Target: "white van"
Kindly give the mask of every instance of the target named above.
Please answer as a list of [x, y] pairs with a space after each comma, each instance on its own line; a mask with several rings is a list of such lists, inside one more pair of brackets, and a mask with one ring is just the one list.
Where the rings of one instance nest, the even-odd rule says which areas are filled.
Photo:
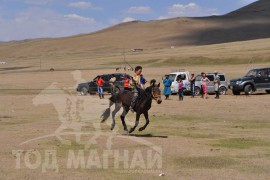
[[169, 74], [169, 77], [172, 81], [171, 90], [173, 94], [174, 94], [178, 93], [179, 85], [178, 81], [181, 77], [183, 80], [184, 88], [188, 86], [189, 86], [190, 82], [189, 83], [190, 75], [188, 71], [180, 71], [178, 72], [174, 72]]

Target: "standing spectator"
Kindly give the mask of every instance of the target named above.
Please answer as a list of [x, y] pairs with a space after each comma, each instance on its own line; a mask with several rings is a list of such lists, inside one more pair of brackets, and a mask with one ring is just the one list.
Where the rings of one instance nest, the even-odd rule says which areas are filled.
[[128, 91], [131, 91], [130, 84], [130, 79], [128, 75], [125, 75], [124, 78], [124, 89]]
[[172, 92], [171, 91], [172, 80], [170, 79], [168, 74], [166, 74], [165, 76], [165, 80], [164, 78], [163, 83], [165, 87], [164, 88], [164, 92], [163, 92], [166, 98], [164, 99], [167, 100], [168, 100], [170, 95], [171, 95]]
[[[201, 93], [201, 98], [205, 97], [204, 96], [203, 86], [201, 82], [200, 95]], [[201, 79], [203, 76], [204, 72], [201, 73]]]
[[192, 73], [190, 79], [189, 78], [190, 84], [191, 94], [192, 96], [190, 97], [194, 98], [195, 96], [195, 77], [194, 73]]
[[145, 85], [147, 82], [147, 81], [143, 76], [141, 73], [140, 78], [140, 82], [142, 89], [145, 89]]
[[214, 84], [215, 91], [216, 95], [215, 99], [219, 99], [219, 94], [220, 96], [219, 92], [220, 80], [220, 76], [219, 78], [218, 73], [219, 72], [215, 71]]
[[97, 84], [98, 88], [98, 92], [100, 99], [104, 99], [103, 89], [104, 81], [102, 77], [100, 76], [98, 76]]
[[203, 94], [204, 99], [207, 99], [207, 86], [210, 82], [211, 81], [207, 78], [205, 73], [202, 73], [202, 77], [201, 81], [203, 92], [204, 96]]
[[183, 95], [184, 85], [182, 78], [181, 77], [178, 83], [179, 83], [179, 93], [178, 91], [179, 95], [179, 101], [183, 101], [183, 97], [184, 99]]
[[111, 87], [111, 94], [114, 94], [116, 92], [115, 85], [116, 81], [116, 77], [113, 73], [111, 76], [111, 79], [109, 80]]

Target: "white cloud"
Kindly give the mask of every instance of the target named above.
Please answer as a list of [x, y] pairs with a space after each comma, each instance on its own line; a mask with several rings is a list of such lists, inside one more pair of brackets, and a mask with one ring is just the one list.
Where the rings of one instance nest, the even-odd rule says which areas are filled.
[[130, 7], [127, 11], [128, 13], [133, 14], [147, 14], [151, 12], [151, 8], [149, 7], [143, 6], [139, 6], [141, 7]]
[[186, 5], [179, 4], [175, 4], [170, 7], [169, 6], [168, 14], [171, 16], [182, 16], [186, 14], [187, 12], [190, 13], [190, 11], [195, 10], [193, 9], [197, 8], [197, 5], [195, 3], [191, 3]]
[[53, 1], [54, 0], [26, 0], [23, 2], [27, 4], [40, 5], [44, 5], [49, 3]]
[[63, 16], [66, 17], [64, 18], [71, 20], [85, 21], [86, 23], [86, 21], [94, 23], [96, 22], [95, 19], [87, 17], [82, 16], [75, 14], [68, 14]]
[[124, 18], [122, 22], [130, 22], [135, 21], [137, 20], [131, 17], [127, 17], [125, 18]]
[[77, 14], [70, 14], [64, 15], [56, 12], [49, 9], [35, 8], [31, 8], [21, 12], [13, 19], [2, 19], [0, 23], [2, 28], [0, 28], [0, 41], [20, 40], [25, 39], [33, 38], [54, 37], [59, 37], [68, 36], [85, 33], [89, 33], [103, 28], [105, 26], [100, 23], [96, 22], [94, 18], [81, 16]]
[[98, 7], [94, 6], [91, 2], [81, 1], [77, 1], [79, 2], [73, 2], [68, 4], [69, 7], [83, 9], [99, 10], [103, 10], [103, 9], [102, 7]]
[[161, 16], [157, 19], [160, 20], [162, 20], [170, 18], [165, 16]]
[[85, 9], [93, 7], [91, 6], [93, 5], [89, 2], [79, 1], [81, 2], [75, 2], [69, 3], [68, 7], [69, 6], [71, 7]]
[[194, 17], [207, 16], [219, 14], [217, 9], [214, 9], [204, 8], [195, 3], [190, 3], [188, 4], [174, 4], [168, 8], [167, 13], [166, 15], [158, 17], [160, 18], [158, 19], [164, 19], [178, 17]]

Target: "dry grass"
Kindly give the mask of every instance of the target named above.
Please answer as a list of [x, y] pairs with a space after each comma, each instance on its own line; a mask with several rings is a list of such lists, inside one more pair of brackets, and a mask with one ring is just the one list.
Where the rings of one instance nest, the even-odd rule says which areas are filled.
[[[113, 136], [113, 147], [121, 151], [126, 150], [132, 151], [138, 148], [144, 152], [148, 147], [142, 144], [133, 142], [132, 138], [145, 140], [163, 148], [163, 166], [162, 170], [166, 175], [163, 179], [176, 179], [180, 177], [184, 179], [212, 179], [220, 178], [225, 179], [233, 177], [237, 179], [264, 179], [270, 176], [266, 167], [270, 166], [269, 151], [269, 133], [270, 123], [268, 118], [270, 114], [268, 101], [270, 96], [265, 94], [248, 97], [227, 95], [216, 101], [212, 96], [206, 101], [199, 98], [192, 99], [186, 96], [183, 103], [178, 101], [176, 96], [172, 96], [170, 101], [164, 101], [160, 106], [153, 102], [153, 107], [150, 112], [150, 124], [144, 132], [135, 131], [133, 136], [127, 137], [122, 135], [122, 127], [119, 116], [117, 116], [117, 125], [119, 129], [116, 136], [109, 130], [110, 120], [101, 126], [102, 132], [107, 135], [98, 139], [98, 144], [90, 147], [102, 154], [109, 136]], [[34, 106], [32, 100], [43, 89], [47, 87], [53, 82], [58, 82], [58, 86], [65, 89], [73, 95], [77, 95], [74, 89], [78, 81], [74, 81], [70, 71], [60, 71], [58, 72], [42, 72], [33, 74], [33, 72], [1, 74], [1, 91], [0, 100], [6, 104], [1, 104], [1, 111], [0, 122], [1, 128], [0, 135], [0, 143], [6, 145], [1, 147], [0, 156], [2, 160], [0, 164], [2, 177], [6, 179], [27, 179], [43, 179], [47, 177], [61, 179], [67, 179], [71, 178], [84, 179], [88, 177], [95, 179], [109, 178], [116, 179], [134, 179], [141, 178], [156, 179], [161, 172], [143, 173], [139, 171], [122, 172], [122, 168], [115, 170], [112, 163], [107, 170], [93, 169], [66, 169], [67, 154], [69, 150], [84, 150], [84, 145], [77, 144], [73, 135], [62, 136], [71, 140], [72, 145], [64, 145], [54, 137], [37, 140], [22, 146], [17, 146], [21, 143], [30, 139], [51, 134], [61, 125], [57, 113], [53, 106], [49, 105]], [[59, 173], [50, 172], [42, 174], [40, 169], [31, 171], [25, 167], [20, 170], [15, 169], [15, 160], [10, 152], [15, 149], [21, 149], [26, 150], [35, 149], [43, 153], [48, 149], [57, 149], [57, 157], [60, 169]], [[189, 67], [190, 71], [194, 72], [219, 70], [225, 72], [230, 77], [238, 77], [245, 73], [246, 69], [239, 65], [229, 66], [211, 66]], [[159, 80], [164, 73], [172, 70], [176, 67], [155, 67], [153, 68], [145, 68], [143, 72], [147, 78], [155, 78]], [[86, 119], [82, 121], [87, 123], [82, 132], [91, 134], [82, 137], [86, 143], [95, 131], [92, 125], [92, 121], [98, 123], [99, 119]], [[90, 71], [84, 70], [81, 78], [88, 79], [105, 71], [101, 70]], [[100, 110], [107, 108], [106, 101], [99, 102], [95, 97], [87, 96], [83, 99], [92, 99]], [[129, 113], [128, 118], [129, 128], [134, 122], [134, 115]], [[52, 91], [47, 91], [51, 95], [62, 95]], [[144, 121], [143, 116], [139, 126], [143, 125]], [[87, 159], [89, 150], [84, 154]], [[106, 70], [106, 72], [113, 72], [113, 70]], [[94, 115], [90, 113], [87, 117]], [[32, 82], [30, 87], [28, 82]]]
[[[133, 66], [141, 64], [145, 67], [176, 66], [180, 67], [201, 66], [230, 65], [244, 64], [246, 65], [252, 60], [258, 64], [268, 64], [270, 61], [269, 57], [270, 51], [270, 43], [269, 39], [261, 39], [252, 41], [229, 43], [225, 44], [201, 46], [179, 47], [172, 49], [167, 48], [163, 49], [158, 49], [146, 50], [143, 52], [138, 53], [126, 52], [126, 60]], [[50, 55], [52, 54], [40, 54], [35, 57], [22, 58], [14, 56], [6, 56], [7, 58], [8, 64], [0, 66], [0, 73], [17, 72], [27, 72], [32, 71], [33, 76], [39, 70], [48, 72], [50, 68], [54, 68], [57, 71], [74, 70], [78, 69], [83, 70], [93, 70], [100, 69], [100, 71], [110, 68], [113, 69], [116, 67], [122, 66], [122, 68], [126, 65], [123, 60], [124, 58], [123, 53], [118, 51], [108, 52], [110, 53], [101, 52], [97, 53], [85, 51], [81, 53], [72, 55], [68, 54]], [[41, 62], [41, 70], [40, 68], [40, 60]]]

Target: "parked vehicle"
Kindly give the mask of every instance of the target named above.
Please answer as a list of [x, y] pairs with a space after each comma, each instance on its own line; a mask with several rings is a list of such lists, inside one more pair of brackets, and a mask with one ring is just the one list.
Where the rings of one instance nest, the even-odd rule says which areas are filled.
[[245, 92], [246, 95], [249, 95], [258, 90], [264, 90], [267, 92], [266, 93], [270, 94], [270, 68], [257, 68], [249, 71], [244, 77], [240, 78], [232, 79], [230, 82], [229, 88], [231, 89], [234, 95], [238, 95], [242, 92]]
[[[220, 78], [220, 84], [219, 89], [220, 95], [225, 95], [228, 89], [228, 84], [226, 75], [223, 73], [218, 73], [218, 75]], [[207, 93], [210, 94], [214, 94], [215, 92], [214, 81], [215, 73], [206, 73], [206, 76], [210, 81], [209, 85], [208, 83]], [[201, 75], [197, 75], [196, 77], [195, 84], [195, 95], [200, 95], [201, 89]], [[187, 86], [187, 91], [190, 91], [190, 86]]]
[[189, 85], [189, 81], [190, 75], [188, 71], [186, 71], [182, 70], [184, 71], [174, 72], [169, 74], [169, 77], [172, 81], [171, 90], [173, 94], [179, 93], [178, 92], [179, 88], [179, 84], [178, 82], [181, 77], [183, 79], [184, 87], [185, 88]]
[[[96, 94], [97, 92], [97, 85], [96, 83], [98, 76], [91, 81], [79, 84], [77, 87], [77, 91], [80, 92], [81, 95], [87, 95], [88, 93], [91, 94]], [[127, 75], [131, 78], [132, 77], [127, 74], [123, 73], [117, 73], [113, 75], [115, 75], [116, 79], [115, 87], [120, 90], [123, 90], [124, 88], [124, 76]], [[103, 86], [103, 91], [106, 93], [111, 93], [111, 86], [109, 81], [111, 77], [111, 74], [102, 74], [104, 75], [100, 75], [104, 80], [105, 82]]]

